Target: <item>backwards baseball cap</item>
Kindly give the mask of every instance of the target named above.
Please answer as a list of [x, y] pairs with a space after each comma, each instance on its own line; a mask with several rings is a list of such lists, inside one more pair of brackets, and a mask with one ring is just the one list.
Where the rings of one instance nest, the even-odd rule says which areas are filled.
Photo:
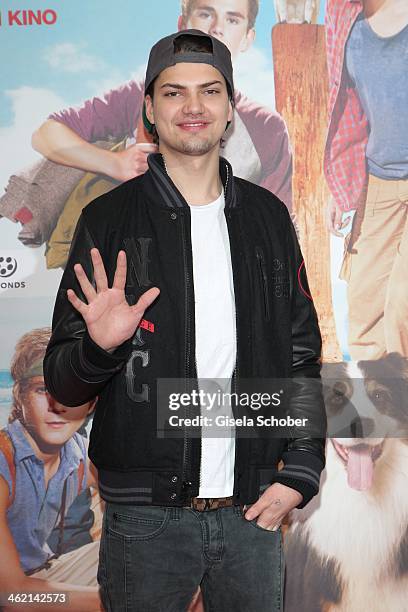
[[[197, 29], [186, 29], [177, 32], [163, 38], [156, 43], [152, 48], [150, 52], [146, 71], [145, 84], [145, 94], [152, 83], [163, 70], [178, 63], [205, 63], [213, 66], [221, 72], [225, 79], [229, 95], [232, 97], [234, 91], [233, 76], [233, 72], [230, 52], [226, 45], [212, 36]], [[204, 39], [210, 41], [211, 52], [193, 51], [177, 52], [176, 40], [186, 35], [197, 38], [197, 40]], [[143, 120], [146, 128], [151, 132], [152, 126], [147, 117], [145, 111], [145, 105], [143, 105]]]

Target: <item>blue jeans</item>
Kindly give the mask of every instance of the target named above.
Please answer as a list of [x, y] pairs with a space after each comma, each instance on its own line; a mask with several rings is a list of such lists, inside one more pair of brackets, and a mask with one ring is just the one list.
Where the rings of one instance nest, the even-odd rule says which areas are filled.
[[191, 509], [159, 506], [130, 506], [106, 504], [99, 559], [98, 578], [102, 600], [107, 612], [185, 612], [198, 586], [201, 587], [206, 612], [276, 612], [282, 611], [283, 575], [282, 530], [269, 531], [257, 526], [256, 520], [248, 521], [244, 518], [241, 508], [237, 506], [202, 512]]

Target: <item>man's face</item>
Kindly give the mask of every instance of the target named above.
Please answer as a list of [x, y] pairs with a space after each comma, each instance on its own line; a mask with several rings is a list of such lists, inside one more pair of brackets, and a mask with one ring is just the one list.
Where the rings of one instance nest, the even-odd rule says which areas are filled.
[[248, 0], [196, 0], [193, 4], [192, 10], [186, 22], [181, 18], [179, 21], [179, 29], [198, 29], [210, 34], [225, 44], [229, 49], [233, 59], [241, 52], [246, 51], [254, 39], [255, 33], [254, 28], [248, 29]]
[[63, 446], [82, 425], [93, 407], [93, 403], [89, 403], [73, 408], [64, 406], [52, 398], [46, 389], [43, 376], [36, 376], [29, 379], [25, 385], [22, 395], [22, 408], [25, 427], [41, 450], [49, 450], [53, 448]]
[[150, 122], [155, 124], [160, 140], [160, 150], [163, 154], [168, 150], [189, 155], [204, 155], [219, 145], [227, 124], [232, 118], [233, 110], [229, 99], [225, 80], [221, 73], [211, 65], [202, 63], [182, 63], [164, 69], [157, 78], [154, 84], [154, 102], [146, 95], [146, 113]]

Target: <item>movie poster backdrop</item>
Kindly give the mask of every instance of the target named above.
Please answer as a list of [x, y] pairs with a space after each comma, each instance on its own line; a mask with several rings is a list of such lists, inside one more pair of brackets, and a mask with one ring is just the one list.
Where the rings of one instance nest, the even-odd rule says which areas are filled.
[[[382, 105], [385, 126], [394, 126], [408, 94], [394, 95], [403, 66], [408, 67], [408, 28], [387, 36], [363, 17], [358, 0], [211, 0], [123, 0], [113, 3], [103, 0], [27, 0], [23, 3], [5, 1], [0, 8], [0, 43], [2, 62], [0, 105], [0, 480], [2, 557], [14, 560], [0, 565], [0, 587], [3, 609], [97, 610], [97, 567], [103, 503], [98, 494], [96, 472], [86, 456], [94, 402], [70, 410], [49, 395], [44, 385], [42, 361], [49, 335], [54, 301], [78, 217], [88, 202], [131, 177], [126, 163], [132, 160], [133, 176], [146, 171], [146, 155], [156, 148], [141, 120], [146, 59], [153, 42], [182, 27], [199, 28], [219, 37], [231, 49], [235, 78], [235, 114], [220, 151], [233, 165], [234, 173], [274, 192], [290, 210], [299, 236], [322, 331], [329, 433], [326, 468], [322, 475], [320, 492], [303, 511], [294, 511], [282, 530], [285, 554], [285, 612], [408, 611], [408, 446], [406, 442], [406, 342], [407, 294], [404, 264], [407, 258], [406, 208], [408, 201], [407, 150], [391, 129], [384, 163], [376, 166], [379, 143], [369, 133], [381, 135], [380, 126], [374, 126], [374, 105]], [[367, 54], [387, 53], [388, 67], [381, 76], [382, 99], [370, 99], [370, 88], [363, 90]], [[343, 212], [342, 223], [330, 233], [327, 226], [337, 209]], [[351, 401], [356, 412], [354, 420], [342, 414]], [[393, 305], [394, 329], [383, 312]], [[203, 610], [198, 591], [190, 610]], [[366, 267], [356, 255], [361, 248], [366, 254]], [[108, 164], [116, 155], [123, 164]]]

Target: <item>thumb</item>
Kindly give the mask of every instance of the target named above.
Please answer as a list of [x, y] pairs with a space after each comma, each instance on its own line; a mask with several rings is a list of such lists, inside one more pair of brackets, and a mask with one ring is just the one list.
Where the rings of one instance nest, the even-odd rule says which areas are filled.
[[342, 226], [341, 228], [343, 229], [349, 225], [351, 220], [351, 216], [347, 217], [342, 222]]
[[153, 143], [147, 143], [143, 142], [141, 143], [134, 143], [136, 144], [132, 146], [134, 146], [139, 150], [147, 154], [154, 153], [158, 151], [158, 145], [157, 145]]
[[157, 298], [160, 292], [160, 291], [157, 287], [153, 287], [143, 293], [137, 302], [133, 307], [132, 305], [132, 311], [136, 314], [142, 316], [144, 312]]

